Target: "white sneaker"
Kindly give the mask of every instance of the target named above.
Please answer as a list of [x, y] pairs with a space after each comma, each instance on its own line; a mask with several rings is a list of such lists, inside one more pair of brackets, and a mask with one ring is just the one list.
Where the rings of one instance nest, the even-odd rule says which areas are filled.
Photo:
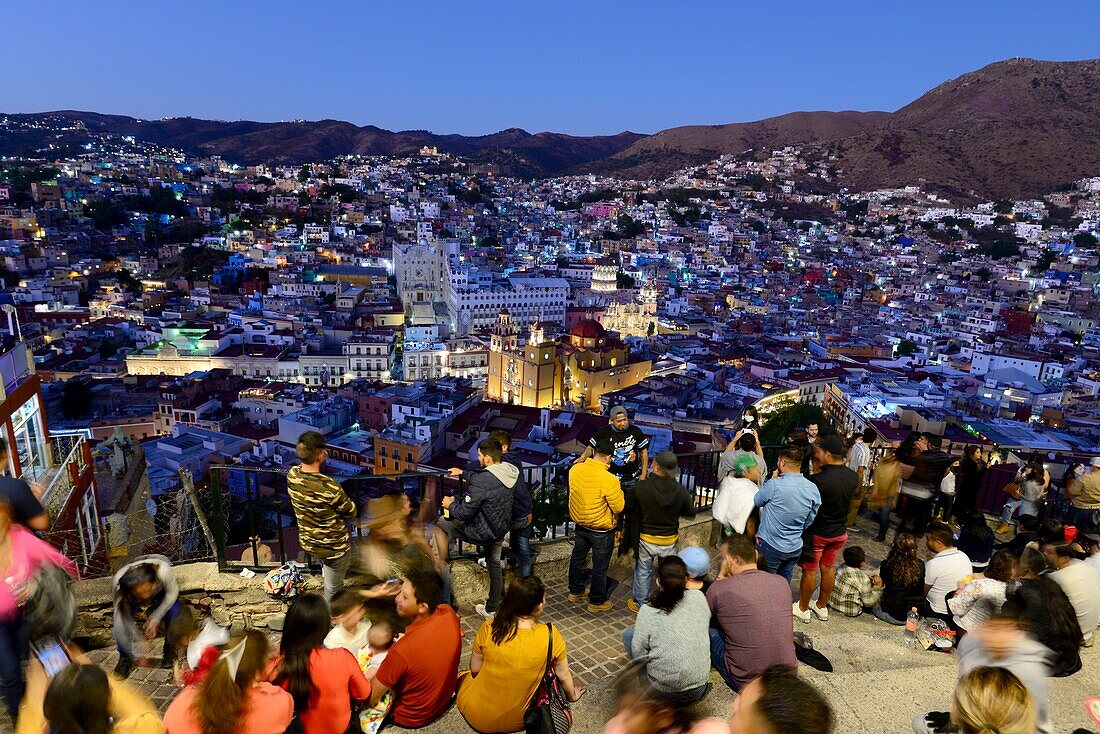
[[477, 564], [481, 567], [487, 569], [487, 559], [485, 558], [478, 558], [477, 560]]
[[819, 607], [815, 604], [811, 604], [809, 610], [821, 621], [827, 621], [829, 616], [829, 611], [827, 607], [823, 608]]
[[491, 619], [495, 618], [495, 612], [488, 611], [485, 604], [479, 604], [475, 606], [475, 611], [481, 616], [486, 619]]
[[792, 604], [792, 612], [795, 619], [803, 623], [810, 623], [812, 618], [811, 613], [808, 609], [804, 611], [800, 609], [800, 605], [797, 601]]

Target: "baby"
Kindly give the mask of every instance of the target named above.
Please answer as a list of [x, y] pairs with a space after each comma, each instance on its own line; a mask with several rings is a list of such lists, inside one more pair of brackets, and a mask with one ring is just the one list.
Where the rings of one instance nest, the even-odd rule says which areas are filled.
[[331, 619], [334, 626], [324, 640], [324, 647], [329, 648], [345, 648], [355, 656], [367, 642], [371, 624], [365, 620], [366, 611], [363, 597], [355, 591], [343, 590], [335, 595], [330, 604]]
[[367, 644], [358, 649], [357, 658], [365, 676], [369, 680], [373, 680], [394, 641], [395, 631], [392, 625], [385, 621], [379, 621], [370, 626], [368, 634]]
[[[366, 678], [372, 682], [395, 639], [395, 628], [387, 621], [377, 621], [369, 628], [368, 643], [359, 649], [357, 659]], [[375, 707], [364, 709], [359, 713], [361, 731], [365, 734], [377, 734], [393, 703], [393, 691], [387, 691]]]

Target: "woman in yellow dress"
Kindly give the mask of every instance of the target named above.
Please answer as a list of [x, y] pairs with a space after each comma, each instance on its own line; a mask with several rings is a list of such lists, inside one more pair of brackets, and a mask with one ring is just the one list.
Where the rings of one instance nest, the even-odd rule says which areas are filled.
[[[471, 670], [461, 673], [458, 686], [457, 707], [472, 728], [484, 734], [501, 734], [519, 731], [524, 728], [524, 714], [545, 673], [550, 633], [550, 627], [537, 621], [545, 607], [545, 592], [543, 584], [537, 576], [514, 579], [509, 586], [495, 617], [483, 623], [472, 644]], [[553, 668], [569, 701], [578, 701], [585, 691], [571, 674], [566, 654], [566, 644], [558, 629], [554, 626], [551, 656]]]

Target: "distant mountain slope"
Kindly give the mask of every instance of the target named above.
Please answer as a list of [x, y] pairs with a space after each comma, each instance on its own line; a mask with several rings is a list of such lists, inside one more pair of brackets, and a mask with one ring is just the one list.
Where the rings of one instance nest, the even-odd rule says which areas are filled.
[[753, 122], [705, 126], [687, 126], [668, 129], [642, 139], [620, 152], [599, 163], [598, 169], [627, 177], [643, 178], [666, 175], [679, 168], [712, 160], [723, 154], [738, 154], [750, 149], [766, 149], [795, 144], [825, 142], [848, 137], [880, 125], [889, 117], [889, 113], [848, 111], [839, 112], [815, 111], [811, 112], [797, 112]]
[[1049, 62], [1014, 58], [947, 81], [889, 116], [880, 127], [825, 146], [840, 156], [836, 164], [843, 172], [842, 181], [858, 189], [917, 183], [921, 178], [949, 192], [972, 193], [980, 197], [1011, 198], [1041, 195], [1077, 178], [1100, 174], [1100, 60], [1076, 62]]
[[[534, 134], [514, 128], [483, 136], [440, 135], [421, 130], [395, 132], [333, 120], [279, 123], [213, 121], [185, 118], [145, 121], [128, 117], [69, 111], [7, 117], [28, 123], [61, 119], [82, 124], [87, 131], [127, 135], [195, 153], [217, 154], [238, 163], [318, 161], [344, 154], [403, 154], [428, 146], [498, 167], [502, 173], [526, 177], [595, 172], [634, 178], [664, 177], [680, 168], [751, 149], [762, 150], [796, 144], [836, 158], [829, 164], [840, 171], [840, 182], [856, 190], [922, 183], [964, 198], [997, 198], [1039, 196], [1075, 179], [1100, 173], [1100, 60], [1061, 63], [1012, 58], [947, 81], [896, 112], [798, 112], [754, 122], [673, 128], [648, 136], [626, 132], [610, 136], [581, 137], [549, 132]], [[61, 133], [32, 125], [21, 129], [0, 127], [0, 155], [25, 154], [53, 145], [55, 150], [84, 143], [90, 136], [76, 124]]]

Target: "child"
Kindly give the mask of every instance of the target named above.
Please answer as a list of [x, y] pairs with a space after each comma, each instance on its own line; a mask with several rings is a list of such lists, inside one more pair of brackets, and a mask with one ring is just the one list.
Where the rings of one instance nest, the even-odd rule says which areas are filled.
[[342, 590], [335, 595], [330, 604], [330, 610], [333, 627], [324, 640], [324, 647], [329, 648], [345, 648], [354, 655], [368, 642], [368, 633], [372, 625], [364, 619], [365, 613], [364, 598], [357, 592], [349, 590]]
[[843, 551], [844, 565], [837, 574], [833, 593], [828, 603], [829, 607], [848, 617], [856, 617], [863, 613], [864, 609], [872, 607], [879, 602], [883, 589], [882, 580], [876, 575], [868, 575], [865, 570], [866, 564], [865, 551], [859, 546], [848, 546]]
[[[357, 659], [362, 670], [368, 681], [373, 681], [395, 638], [395, 629], [388, 621], [377, 621], [369, 628], [368, 642], [358, 650]], [[377, 734], [393, 702], [393, 691], [387, 691], [375, 707], [362, 710], [359, 714], [361, 731], [365, 734]]]

